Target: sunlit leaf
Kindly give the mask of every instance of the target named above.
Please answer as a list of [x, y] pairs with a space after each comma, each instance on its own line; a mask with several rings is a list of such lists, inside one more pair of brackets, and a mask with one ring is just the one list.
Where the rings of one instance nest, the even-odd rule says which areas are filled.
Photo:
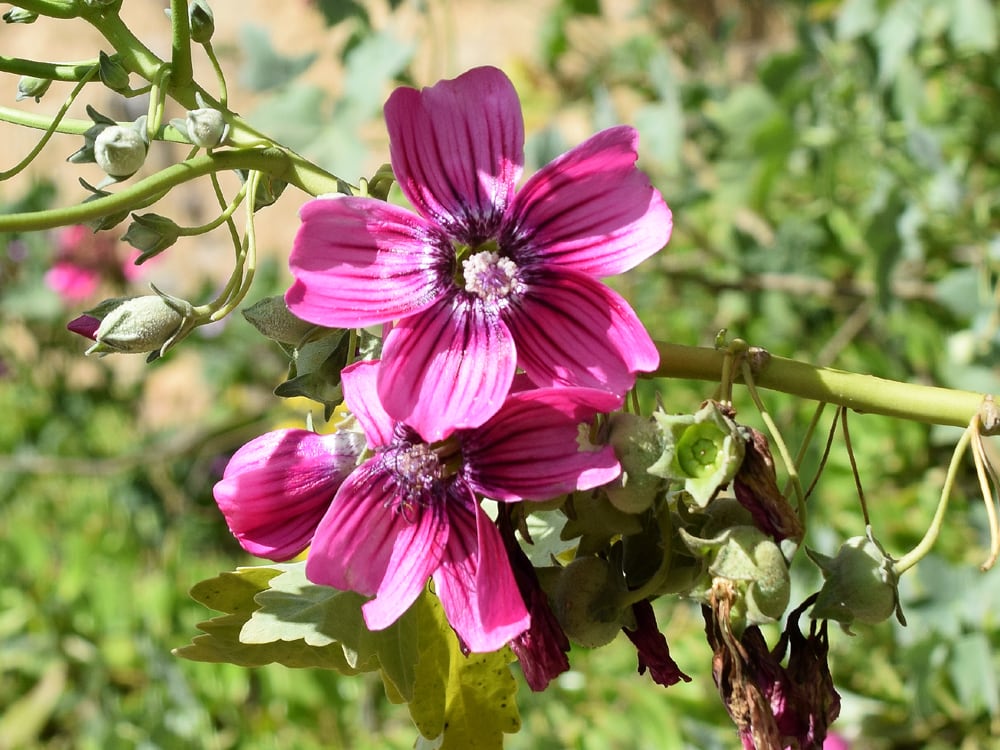
[[425, 740], [423, 746], [451, 750], [500, 750], [503, 745], [503, 734], [517, 732], [521, 727], [516, 701], [517, 686], [509, 667], [514, 657], [508, 649], [493, 653], [464, 655], [437, 599], [426, 594], [414, 608], [418, 617], [420, 659], [417, 666], [414, 696], [409, 705], [411, 717]]

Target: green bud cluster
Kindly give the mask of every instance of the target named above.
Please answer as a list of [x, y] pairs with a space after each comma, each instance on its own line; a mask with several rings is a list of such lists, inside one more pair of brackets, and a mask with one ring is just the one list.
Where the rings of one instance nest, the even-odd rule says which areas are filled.
[[622, 604], [623, 583], [614, 576], [608, 561], [595, 556], [586, 556], [577, 558], [561, 570], [550, 593], [553, 611], [568, 638], [582, 646], [594, 648], [606, 645], [612, 641], [622, 627], [625, 608]]

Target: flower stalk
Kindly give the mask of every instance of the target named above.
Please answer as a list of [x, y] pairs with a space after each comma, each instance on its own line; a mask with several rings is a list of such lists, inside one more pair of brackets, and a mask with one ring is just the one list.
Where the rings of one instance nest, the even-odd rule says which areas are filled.
[[[808, 364], [804, 362], [768, 354], [762, 349], [752, 349], [751, 353], [758, 353], [750, 362], [756, 386], [819, 402], [831, 403], [863, 413], [871, 413], [930, 424], [966, 427], [973, 415], [992, 413], [992, 395], [968, 391], [908, 383]], [[719, 381], [727, 354], [717, 349], [661, 342], [656, 342], [660, 355], [660, 365], [656, 370], [642, 376], [649, 378], [674, 378], [713, 381]], [[980, 431], [983, 435], [996, 434], [1000, 429], [1000, 421], [990, 416], [982, 420]]]

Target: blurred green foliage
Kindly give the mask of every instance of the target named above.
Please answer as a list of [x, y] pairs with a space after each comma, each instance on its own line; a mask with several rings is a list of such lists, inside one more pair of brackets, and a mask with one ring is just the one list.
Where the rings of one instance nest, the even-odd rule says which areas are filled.
[[[710, 345], [720, 328], [779, 354], [888, 377], [998, 392], [998, 209], [1000, 193], [1000, 57], [997, 8], [988, 0], [719, 0], [637, 0], [629, 4], [560, 0], [538, 15], [537, 60], [517, 60], [510, 71], [524, 99], [534, 167], [574, 143], [581, 119], [587, 132], [618, 122], [633, 122], [642, 133], [641, 162], [674, 210], [675, 232], [667, 251], [616, 283], [658, 339]], [[109, 360], [80, 362], [81, 343], [62, 328], [72, 312], [41, 281], [52, 256], [53, 234], [4, 237], [0, 266], [0, 608], [0, 748], [400, 748], [412, 746], [414, 732], [404, 709], [389, 705], [378, 680], [272, 666], [250, 669], [180, 660], [169, 653], [195, 635], [194, 624], [215, 615], [187, 597], [190, 584], [249, 561], [229, 536], [210, 496], [228, 453], [290, 412], [268, 394], [286, 367], [280, 353], [236, 318], [211, 337], [193, 338], [148, 373], [184, 363], [175, 378], [210, 395], [195, 421], [163, 427], [148, 419], [162, 388]], [[985, 515], [969, 471], [935, 555], [904, 576], [901, 593], [909, 627], [890, 624], [832, 635], [834, 677], [845, 699], [836, 728], [861, 748], [1000, 748], [998, 573], [977, 571], [987, 552]], [[541, 695], [520, 689], [523, 730], [506, 741], [510, 748], [707, 748], [736, 746], [735, 735], [715, 694], [699, 613], [691, 604], [656, 603], [677, 664], [696, 679], [666, 690], [635, 674], [634, 650], [619, 642], [599, 651], [574, 650], [571, 671]], [[408, 81], [419, 40], [375, 21], [360, 2], [321, 2], [305, 21], [347, 28], [336, 93], [299, 78], [313, 51], [282, 58], [261, 27], [246, 27], [246, 83], [269, 94], [249, 117], [263, 130], [350, 178], [366, 158], [354, 132], [377, 117], [386, 81]], [[889, 552], [900, 556], [917, 542], [933, 512], [955, 433], [897, 421], [854, 414], [852, 441], [876, 533]], [[808, 545], [827, 554], [864, 529], [854, 479], [839, 437], [810, 502]], [[712, 388], [700, 383], [642, 383], [643, 398], [660, 397], [670, 410], [693, 411]], [[801, 438], [814, 406], [768, 393], [768, 404], [792, 446]], [[53, 186], [37, 183], [2, 210], [18, 211], [52, 202]], [[817, 589], [820, 576], [799, 561], [793, 601]], [[272, 267], [254, 288], [253, 299], [282, 291], [286, 280]], [[807, 482], [818, 471], [824, 440], [815, 438], [802, 467]], [[740, 402], [742, 420], [754, 422], [752, 405]]]

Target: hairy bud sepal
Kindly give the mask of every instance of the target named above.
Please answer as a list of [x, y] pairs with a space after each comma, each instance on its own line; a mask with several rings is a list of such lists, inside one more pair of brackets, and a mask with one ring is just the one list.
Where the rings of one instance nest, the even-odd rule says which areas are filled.
[[624, 608], [620, 601], [624, 583], [616, 580], [607, 561], [594, 555], [576, 558], [559, 573], [551, 594], [553, 612], [569, 639], [582, 646], [594, 648], [606, 645], [614, 639], [623, 626]]
[[681, 539], [694, 555], [703, 557], [708, 563], [706, 571], [689, 595], [705, 604], [710, 604], [712, 591], [718, 579], [729, 581], [737, 595], [731, 610], [731, 625], [734, 632], [741, 633], [746, 627], [777, 621], [783, 614], [790, 599], [790, 577], [788, 567], [780, 548], [768, 535], [751, 525], [742, 525], [729, 528], [710, 538], [696, 537], [680, 528]]
[[141, 353], [149, 355], [147, 361], [152, 361], [163, 355], [165, 351], [189, 332], [199, 322], [192, 306], [187, 301], [157, 292], [156, 294], [129, 298], [118, 298], [106, 300], [70, 323], [68, 329], [92, 339], [94, 343], [85, 353]]
[[854, 621], [869, 625], [881, 623], [895, 613], [900, 622], [905, 624], [898, 597], [898, 578], [893, 567], [894, 561], [882, 548], [874, 538], [869, 527], [866, 536], [855, 536], [843, 543], [833, 558], [808, 549], [807, 554], [821, 569], [825, 582], [809, 615], [815, 619], [837, 620], [848, 633]]
[[20, 101], [24, 99], [33, 98], [36, 103], [40, 101], [41, 97], [46, 93], [52, 83], [51, 79], [28, 76], [22, 76], [19, 80], [15, 100]]
[[629, 413], [623, 412], [611, 415], [607, 442], [612, 445], [622, 467], [622, 472], [618, 479], [604, 487], [610, 501], [617, 509], [627, 513], [640, 513], [651, 507], [657, 494], [664, 485], [663, 479], [650, 473], [649, 469], [662, 455], [664, 447], [657, 425], [652, 419]]

